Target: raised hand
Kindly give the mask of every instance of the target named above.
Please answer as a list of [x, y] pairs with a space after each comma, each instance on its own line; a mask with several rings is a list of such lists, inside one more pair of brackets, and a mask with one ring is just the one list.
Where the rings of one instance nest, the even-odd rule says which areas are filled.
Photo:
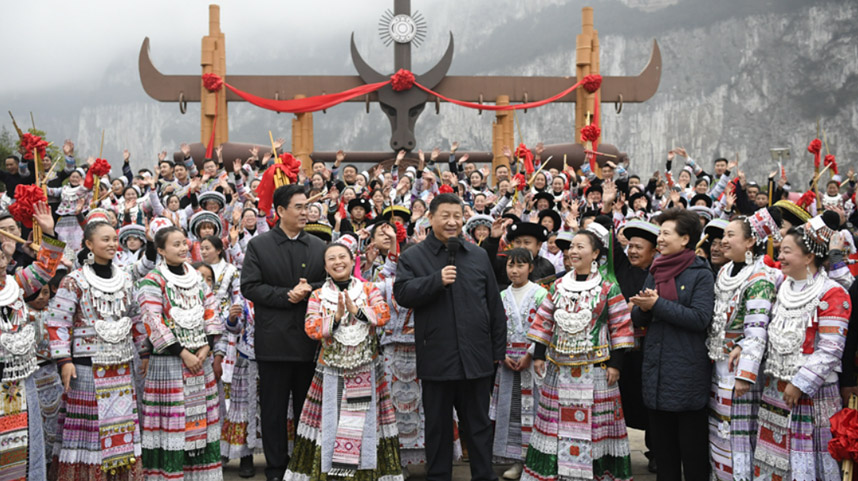
[[70, 139], [66, 139], [64, 142], [62, 149], [63, 153], [65, 156], [70, 157], [74, 155], [74, 144]]
[[451, 146], [451, 152], [455, 153], [457, 149], [458, 150], [459, 145], [459, 141], [454, 141]]
[[343, 150], [338, 150], [336, 154], [335, 167], [339, 167], [341, 163], [345, 158], [345, 154]]
[[38, 202], [34, 207], [33, 219], [41, 227], [43, 234], [50, 236], [54, 236], [54, 220], [49, 206], [43, 202]]
[[275, 149], [280, 149], [285, 142], [285, 139], [283, 138], [278, 138], [274, 141], [274, 145]]
[[534, 152], [536, 156], [541, 156], [541, 155], [544, 151], [544, 146], [543, 142], [538, 142], [534, 149]]
[[159, 163], [167, 158], [167, 152], [166, 150], [162, 150], [159, 154], [158, 152], [158, 157]]
[[399, 165], [399, 164], [406, 154], [406, 151], [403, 149], [401, 149], [397, 154], [395, 161], [395, 165]]
[[248, 150], [250, 151], [252, 159], [253, 158], [258, 158], [259, 148], [256, 146], [255, 146]]
[[502, 147], [502, 152], [503, 156], [507, 157], [508, 159], [513, 160], [513, 156], [510, 147], [506, 145]]
[[467, 154], [462, 155], [460, 159], [458, 161], [459, 164], [462, 164], [466, 162], [469, 158], [469, 154], [465, 153]]
[[440, 148], [438, 147], [434, 147], [430, 155], [430, 162], [435, 162], [436, 160], [440, 155]]
[[190, 151], [191, 153], [190, 147], [187, 143], [183, 143], [180, 145], [180, 149], [183, 154], [186, 158], [190, 156]]

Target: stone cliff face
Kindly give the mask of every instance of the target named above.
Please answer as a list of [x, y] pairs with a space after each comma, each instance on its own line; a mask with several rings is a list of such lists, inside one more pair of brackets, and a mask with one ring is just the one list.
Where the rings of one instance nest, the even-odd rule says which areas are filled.
[[[830, 148], [844, 168], [858, 150], [858, 3], [847, 1], [820, 1], [809, 5], [799, 0], [765, 2], [684, 0], [606, 0], [593, 2], [601, 46], [602, 75], [636, 75], [648, 60], [652, 39], [658, 39], [663, 58], [663, 73], [658, 93], [645, 104], [626, 104], [618, 115], [613, 104], [603, 104], [603, 139], [630, 154], [633, 172], [645, 175], [662, 168], [667, 149], [682, 145], [708, 169], [716, 156], [732, 157], [737, 153], [749, 178], [762, 180], [773, 167], [768, 148], [789, 147], [792, 155], [785, 168], [797, 190], [804, 186], [812, 173], [812, 160], [805, 147], [816, 134], [816, 121], [820, 117]], [[573, 75], [575, 35], [580, 31], [580, 4], [560, 1], [530, 2], [481, 0], [472, 2], [413, 2], [415, 10], [421, 8], [430, 26], [425, 44], [414, 52], [414, 70], [421, 72], [433, 64], [446, 46], [448, 29], [456, 36], [456, 49], [451, 75]], [[106, 128], [105, 155], [118, 160], [124, 147], [130, 148], [135, 168], [151, 167], [158, 149], [175, 149], [182, 140], [199, 140], [199, 106], [190, 105], [186, 115], [180, 115], [176, 104], [159, 104], [143, 94], [136, 71], [136, 51], [130, 51], [97, 83], [99, 88], [76, 96], [57, 91], [35, 106], [33, 98], [5, 98], [13, 109], [51, 112], [51, 118], [37, 119], [55, 142], [67, 137], [77, 139], [79, 153], [97, 151], [102, 128]], [[316, 150], [381, 150], [387, 147], [390, 126], [376, 105], [366, 115], [363, 104], [350, 104], [315, 114]], [[438, 116], [429, 104], [417, 123], [418, 144], [425, 150], [459, 139], [465, 149], [490, 150], [492, 115], [444, 104]], [[517, 115], [525, 142], [559, 143], [572, 141], [572, 104], [548, 106]], [[266, 142], [269, 128], [289, 140], [291, 115], [279, 115], [244, 104], [230, 104], [231, 140]], [[392, 69], [392, 52], [380, 44], [372, 25], [356, 26], [358, 45], [367, 60], [381, 70]], [[338, 32], [336, 41], [324, 41], [325, 51], [330, 51], [328, 71], [317, 68], [328, 63], [317, 59], [312, 73], [353, 73], [347, 50], [347, 33]], [[180, 70], [162, 69], [170, 73], [195, 72], [197, 45], [182, 45], [188, 65]], [[253, 73], [253, 62], [237, 59], [230, 72]], [[287, 73], [301, 73], [301, 66], [280, 58]]]

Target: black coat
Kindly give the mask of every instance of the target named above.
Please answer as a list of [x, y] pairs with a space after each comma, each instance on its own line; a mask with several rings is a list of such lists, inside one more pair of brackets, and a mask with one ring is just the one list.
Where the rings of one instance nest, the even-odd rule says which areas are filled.
[[441, 278], [441, 270], [446, 266], [448, 255], [446, 247], [431, 233], [424, 241], [406, 250], [399, 259], [394, 286], [394, 297], [399, 305], [414, 309], [417, 374], [420, 379], [432, 381], [475, 379], [494, 375], [494, 361], [504, 360], [506, 348], [506, 315], [490, 261], [484, 249], [463, 240], [456, 256], [457, 279], [450, 287], [444, 287]]
[[268, 232], [256, 236], [249, 242], [241, 273], [241, 291], [243, 296], [254, 303], [255, 317], [255, 357], [261, 361], [279, 361], [310, 362], [314, 361], [318, 343], [307, 336], [304, 327], [307, 305], [307, 299], [295, 305], [288, 300], [287, 294], [303, 277], [315, 288], [320, 288], [326, 276], [324, 265], [325, 242], [302, 231], [295, 241], [291, 239], [277, 225]]
[[[635, 306], [630, 315], [635, 326], [647, 328], [644, 344], [642, 379], [644, 402], [647, 408], [673, 412], [699, 410], [706, 406], [710, 396], [711, 366], [706, 345], [707, 332], [713, 316], [714, 306], [714, 276], [706, 261], [697, 257], [689, 267], [676, 278], [678, 303], [660, 297], [648, 313]], [[655, 289], [655, 281], [649, 273], [643, 287]]]

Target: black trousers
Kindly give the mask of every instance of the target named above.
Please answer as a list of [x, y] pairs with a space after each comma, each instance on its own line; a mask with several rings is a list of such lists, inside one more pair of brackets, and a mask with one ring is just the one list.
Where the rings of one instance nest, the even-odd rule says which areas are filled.
[[265, 472], [267, 478], [282, 478], [289, 464], [288, 447], [288, 404], [291, 393], [293, 405], [294, 424], [297, 429], [301, 413], [315, 370], [315, 362], [289, 362], [257, 361], [259, 376], [260, 410], [263, 449], [267, 464]]
[[684, 477], [686, 481], [708, 480], [710, 471], [709, 452], [709, 444], [708, 407], [694, 411], [674, 412], [650, 410], [650, 419], [649, 428], [647, 433], [652, 435], [658, 471], [657, 476], [657, 481], [680, 481], [684, 470]]
[[455, 407], [461, 428], [460, 432], [464, 438], [468, 448], [472, 480], [496, 481], [497, 477], [492, 468], [492, 456], [493, 428], [488, 416], [492, 376], [478, 379], [451, 381], [422, 381], [422, 395], [425, 417], [425, 445], [428, 464], [426, 481], [450, 481], [452, 477], [453, 445], [453, 408]]

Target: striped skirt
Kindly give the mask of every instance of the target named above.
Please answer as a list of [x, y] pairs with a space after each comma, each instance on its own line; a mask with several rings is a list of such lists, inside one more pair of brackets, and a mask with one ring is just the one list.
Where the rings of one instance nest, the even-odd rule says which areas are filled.
[[551, 362], [546, 362], [546, 374], [540, 390], [533, 431], [521, 479], [525, 481], [584, 480], [632, 480], [629, 444], [618, 385], [608, 386], [606, 368], [591, 365], [577, 366], [559, 366]]
[[230, 459], [236, 459], [262, 451], [258, 387], [258, 372], [256, 362], [245, 357], [239, 355], [233, 372], [230, 392], [231, 400], [229, 408], [223, 422], [221, 438], [221, 456]]
[[812, 398], [803, 393], [792, 412], [782, 398], [787, 382], [766, 376], [759, 413], [759, 431], [754, 458], [754, 481], [767, 481], [793, 480], [800, 481], [835, 481], [840, 479], [840, 467], [827, 450], [828, 444], [832, 437], [830, 429], [830, 417], [839, 411], [842, 403], [837, 383], [823, 384]]
[[148, 481], [167, 480], [212, 481], [222, 480], [220, 448], [220, 430], [218, 414], [218, 394], [210, 357], [203, 362], [203, 374], [192, 375], [178, 356], [154, 355], [150, 359], [149, 368], [144, 384], [142, 454], [144, 475]]
[[[373, 406], [369, 411], [375, 413], [375, 419], [366, 419], [366, 425], [375, 425], [373, 429], [364, 429], [365, 434], [373, 438], [364, 437], [361, 444], [361, 466], [368, 462], [375, 465], [373, 469], [358, 469], [353, 477], [343, 478], [329, 475], [338, 422], [331, 422], [325, 418], [331, 416], [338, 420], [343, 419], [336, 396], [344, 390], [342, 373], [335, 369], [318, 364], [301, 414], [294, 451], [283, 481], [324, 481], [334, 479], [347, 479], [355, 481], [403, 481], [401, 468], [395, 415], [381, 360], [377, 357], [372, 368], [375, 385], [372, 395]], [[366, 457], [366, 450], [374, 450], [376, 454], [370, 461]], [[323, 439], [332, 439], [330, 444]]]
[[752, 385], [750, 390], [743, 397], [734, 397], [735, 375], [729, 372], [727, 360], [715, 362], [711, 388], [709, 420], [710, 461], [712, 466], [712, 472], [718, 481], [751, 480], [752, 474], [754, 449], [756, 445], [757, 427], [757, 418], [761, 394], [762, 383], [758, 382]]
[[[494, 462], [503, 464], [524, 462], [533, 428], [535, 406], [538, 402], [538, 387], [537, 382], [541, 382], [531, 367], [521, 372], [512, 371], [501, 363], [498, 367], [489, 412], [490, 419], [495, 422], [493, 449]], [[527, 354], [527, 344], [507, 344], [507, 356], [517, 360]]]

